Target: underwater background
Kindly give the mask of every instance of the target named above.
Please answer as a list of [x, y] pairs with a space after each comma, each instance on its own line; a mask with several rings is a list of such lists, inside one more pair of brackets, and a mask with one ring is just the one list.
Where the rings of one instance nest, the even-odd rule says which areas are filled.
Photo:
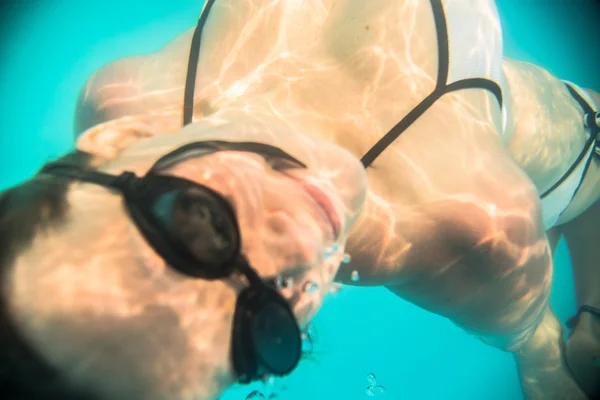
[[[0, 7], [0, 190], [29, 177], [44, 163], [73, 148], [72, 120], [78, 91], [90, 75], [101, 66], [118, 58], [155, 51], [186, 29], [195, 26], [203, 0], [5, 0]], [[367, 398], [368, 375], [385, 389], [385, 393], [369, 393], [383, 399], [474, 399], [501, 400], [522, 398], [513, 357], [485, 345], [444, 319], [424, 311], [380, 288], [361, 288], [343, 287], [338, 293], [329, 297], [312, 324], [314, 331], [313, 355], [290, 376], [266, 387], [262, 384], [231, 388], [220, 400], [243, 400], [254, 390], [276, 393], [279, 399], [336, 399], [357, 400]], [[560, 78], [600, 91], [600, 5], [594, 0], [497, 0], [503, 30], [505, 54], [509, 57], [538, 64]], [[573, 283], [568, 252], [562, 241], [557, 254], [552, 303], [559, 318], [564, 321], [575, 312]]]

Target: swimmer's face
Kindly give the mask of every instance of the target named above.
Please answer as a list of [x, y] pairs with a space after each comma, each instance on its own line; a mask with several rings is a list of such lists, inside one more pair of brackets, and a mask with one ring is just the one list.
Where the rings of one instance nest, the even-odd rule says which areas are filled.
[[[230, 345], [233, 314], [238, 293], [248, 285], [240, 276], [210, 282], [185, 276], [169, 267], [142, 237], [124, 209], [120, 195], [91, 184], [74, 184], [68, 194], [69, 212], [60, 228], [38, 237], [32, 247], [19, 258], [14, 268], [12, 284], [15, 289], [12, 302], [24, 331], [47, 358], [74, 379], [110, 398], [120, 399], [126, 391], [129, 398], [175, 399], [211, 397], [223, 390], [234, 379], [230, 361]], [[319, 308], [344, 254], [345, 238], [361, 207], [365, 189], [365, 176], [359, 161], [344, 150], [333, 145], [306, 139], [294, 147], [288, 142], [274, 143], [307, 165], [307, 169], [279, 169], [268, 163], [261, 155], [249, 152], [222, 151], [199, 157], [188, 158], [161, 170], [161, 174], [184, 178], [215, 190], [228, 200], [236, 212], [242, 239], [242, 252], [261, 278], [279, 280], [283, 296], [289, 301], [300, 324], [308, 322]], [[129, 148], [103, 168], [104, 172], [117, 173], [127, 169], [143, 176], [158, 157], [190, 141], [218, 139], [235, 140], [232, 133], [240, 127], [232, 125], [209, 131], [217, 138], [189, 126], [180, 134], [149, 139]], [[194, 235], [195, 225], [206, 223], [206, 210], [190, 209], [188, 213], [174, 214], [183, 234]], [[203, 242], [196, 251], [205, 251]]]
[[[308, 322], [318, 309], [344, 256], [344, 249], [349, 230], [361, 207], [366, 186], [364, 170], [358, 160], [345, 150], [332, 144], [303, 137], [292, 144], [289, 130], [277, 131], [270, 124], [271, 134], [279, 138], [287, 134], [287, 140], [268, 143], [283, 150], [307, 166], [302, 167], [284, 158], [275, 157], [258, 148], [241, 151], [220, 150], [209, 154], [183, 153], [162, 168], [160, 163], [157, 173], [185, 179], [207, 187], [222, 195], [234, 209], [241, 234], [243, 254], [262, 279], [277, 281], [284, 295], [288, 298], [301, 324]], [[230, 124], [217, 127], [189, 126], [173, 137], [163, 136], [128, 150], [121, 159], [113, 163], [113, 168], [135, 170], [141, 175], [147, 171], [148, 161], [127, 165], [129, 159], [138, 159], [137, 153], [152, 154], [152, 161], [192, 139], [204, 139], [207, 134], [238, 143], [252, 138], [236, 138], [236, 134], [249, 127]], [[206, 232], [210, 218], [207, 208], [177, 206], [172, 216], [174, 226], [193, 252], [207, 256], [207, 249], [220, 247], [222, 239], [216, 232], [210, 243], [197, 234]], [[268, 137], [263, 137], [263, 142], [269, 142]]]
[[[297, 168], [281, 170], [274, 168], [260, 155], [255, 153], [223, 151], [199, 158], [185, 161], [163, 171], [163, 174], [187, 179], [211, 188], [225, 197], [236, 212], [242, 240], [242, 252], [263, 279], [276, 280], [282, 291], [289, 299], [301, 324], [308, 322], [319, 308], [322, 298], [326, 294], [344, 254], [345, 236], [351, 220], [349, 198], [342, 198], [328, 182], [319, 181], [312, 171]], [[200, 228], [209, 220], [208, 210], [197, 207], [181, 208], [172, 216], [177, 220], [174, 224], [194, 253], [207, 254], [207, 247], [218, 248], [222, 240], [216, 232], [213, 243], [207, 243], [206, 239], [195, 234], [208, 231]]]

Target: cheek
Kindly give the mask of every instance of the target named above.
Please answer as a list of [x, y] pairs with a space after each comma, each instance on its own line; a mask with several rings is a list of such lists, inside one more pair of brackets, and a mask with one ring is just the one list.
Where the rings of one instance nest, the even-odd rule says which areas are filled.
[[286, 182], [276, 182], [280, 183], [263, 187], [261, 201], [240, 206], [238, 212], [244, 250], [250, 261], [264, 275], [273, 275], [290, 268], [306, 267], [313, 266], [318, 262], [325, 242], [325, 231], [326, 227], [307, 194], [293, 184]]
[[[305, 234], [310, 234], [316, 239], [322, 239], [326, 230], [330, 227], [327, 217], [316, 202], [297, 184], [287, 179], [277, 185], [271, 185], [264, 190], [263, 211], [267, 217], [272, 217], [281, 214], [287, 215], [292, 223], [285, 226], [289, 229], [294, 230], [303, 230]], [[279, 225], [273, 223], [273, 228], [278, 229]], [[278, 221], [274, 217], [273, 221]]]
[[313, 265], [316, 261], [317, 256], [322, 245], [322, 233], [315, 229], [311, 229], [304, 224], [300, 223], [289, 214], [282, 211], [277, 211], [267, 214], [265, 218], [264, 235], [263, 239], [265, 247], [271, 256], [277, 256], [281, 259], [282, 265], [297, 265], [306, 266]]
[[263, 223], [259, 226], [242, 226], [244, 251], [250, 262], [262, 276], [274, 276], [300, 267], [310, 267], [316, 264], [320, 253], [321, 241], [316, 234], [300, 227], [296, 221], [289, 215], [280, 211], [265, 214], [262, 219]]
[[297, 241], [299, 245], [317, 242], [320, 246], [324, 245], [325, 238], [331, 227], [326, 215], [309, 195], [295, 184], [287, 185], [273, 186], [267, 189], [264, 194], [263, 208], [265, 227], [272, 236], [282, 236], [287, 235], [292, 240]]

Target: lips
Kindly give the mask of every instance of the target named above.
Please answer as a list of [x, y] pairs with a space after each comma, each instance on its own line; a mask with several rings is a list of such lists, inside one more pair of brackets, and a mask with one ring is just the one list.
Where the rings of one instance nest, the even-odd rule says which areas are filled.
[[317, 186], [302, 179], [294, 176], [288, 175], [294, 180], [300, 184], [307, 193], [319, 206], [325, 213], [333, 229], [335, 239], [337, 239], [341, 230], [341, 219], [330, 197]]

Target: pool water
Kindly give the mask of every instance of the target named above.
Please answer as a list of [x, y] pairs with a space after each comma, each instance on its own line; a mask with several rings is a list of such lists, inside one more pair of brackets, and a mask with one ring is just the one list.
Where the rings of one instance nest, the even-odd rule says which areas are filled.
[[[72, 117], [79, 88], [97, 68], [117, 58], [154, 51], [187, 28], [195, 24], [202, 4], [197, 0], [144, 1], [140, 0], [12, 0], [0, 7], [0, 188], [12, 185], [30, 176], [43, 163], [72, 149]], [[474, 399], [501, 400], [522, 398], [514, 363], [510, 355], [488, 347], [446, 320], [426, 312], [400, 299], [383, 289], [343, 287], [338, 293], [329, 297], [312, 324], [312, 355], [290, 376], [282, 380], [233, 388], [222, 396], [222, 400], [268, 397], [271, 391], [280, 399], [337, 399], [356, 400], [374, 397], [385, 399]], [[506, 56], [542, 65], [555, 75], [584, 87], [600, 90], [600, 28], [600, 9], [592, 0], [497, 0], [503, 23]], [[575, 311], [572, 277], [568, 252], [561, 241], [556, 258], [556, 272], [552, 301], [557, 314], [563, 322]]]

